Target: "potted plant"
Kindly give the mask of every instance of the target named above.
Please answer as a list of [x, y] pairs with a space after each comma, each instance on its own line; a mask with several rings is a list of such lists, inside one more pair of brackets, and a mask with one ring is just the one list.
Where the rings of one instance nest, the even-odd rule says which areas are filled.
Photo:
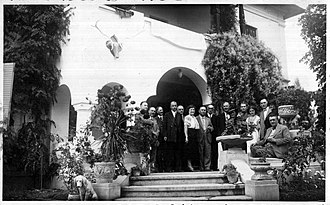
[[236, 167], [232, 164], [227, 164], [223, 166], [222, 172], [224, 173], [228, 180], [228, 182], [233, 184], [238, 182], [240, 175], [240, 174], [241, 173], [237, 172]]
[[126, 103], [130, 98], [129, 94], [128, 97], [123, 91], [123, 85], [116, 85], [109, 88], [108, 92], [103, 92], [102, 90], [98, 90], [97, 99], [98, 103], [93, 106], [90, 121], [87, 125], [86, 130], [88, 136], [92, 129], [98, 129], [102, 131], [102, 134], [98, 140], [100, 142], [99, 153], [93, 153], [90, 161], [94, 167], [97, 183], [111, 183], [114, 177], [116, 162], [122, 161], [124, 154], [127, 150], [127, 141], [135, 138], [126, 128], [126, 123], [127, 117], [121, 108], [123, 103]]

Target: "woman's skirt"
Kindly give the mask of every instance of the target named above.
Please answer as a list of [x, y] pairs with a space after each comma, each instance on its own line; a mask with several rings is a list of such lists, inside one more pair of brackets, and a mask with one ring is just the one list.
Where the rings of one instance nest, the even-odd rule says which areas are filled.
[[194, 129], [188, 128], [188, 143], [186, 143], [185, 154], [187, 160], [192, 160], [194, 162], [198, 162], [199, 157], [198, 148], [198, 143], [197, 139], [199, 130], [198, 129]]

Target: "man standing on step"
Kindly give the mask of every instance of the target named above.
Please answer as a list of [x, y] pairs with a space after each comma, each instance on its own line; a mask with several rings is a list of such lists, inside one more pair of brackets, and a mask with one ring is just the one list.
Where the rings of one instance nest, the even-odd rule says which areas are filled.
[[221, 120], [219, 116], [214, 114], [214, 106], [211, 104], [207, 106], [207, 117], [209, 117], [213, 126], [214, 129], [211, 133], [212, 137], [211, 146], [211, 169], [215, 171], [218, 170], [218, 142], [216, 141], [216, 137], [220, 136], [221, 132], [220, 131], [221, 124]]
[[214, 129], [210, 119], [206, 116], [206, 108], [205, 106], [201, 106], [199, 110], [199, 116], [196, 117], [200, 127], [198, 136], [197, 140], [198, 140], [200, 164], [200, 171], [211, 171], [210, 167], [211, 165], [211, 147], [212, 137], [211, 133]]
[[158, 170], [158, 172], [163, 172], [165, 171], [164, 150], [165, 152], [166, 143], [164, 140], [163, 121], [164, 118], [163, 113], [163, 108], [160, 106], [159, 105], [156, 109], [157, 115], [156, 119], [159, 127], [159, 131], [160, 131], [158, 136], [159, 146], [157, 151], [156, 166]]
[[260, 106], [262, 110], [261, 109], [260, 116], [260, 140], [263, 140], [266, 133], [266, 130], [271, 127], [268, 117], [272, 110], [268, 106], [268, 102], [264, 97], [260, 102]]
[[175, 160], [176, 150], [177, 145], [178, 131], [180, 124], [181, 119], [179, 114], [177, 112], [177, 103], [173, 100], [170, 104], [170, 111], [165, 114], [164, 117], [163, 127], [164, 131], [164, 140], [166, 143], [166, 148], [164, 158], [165, 156], [165, 171], [168, 172], [173, 172], [175, 169], [175, 165], [177, 164]]
[[183, 164], [186, 162], [184, 155], [185, 140], [184, 129], [184, 107], [181, 105], [180, 104], [177, 108], [178, 116], [179, 116], [178, 123], [178, 130], [176, 146], [175, 153], [175, 159], [176, 163], [175, 167], [175, 171], [179, 172], [183, 171], [185, 166], [187, 165]]

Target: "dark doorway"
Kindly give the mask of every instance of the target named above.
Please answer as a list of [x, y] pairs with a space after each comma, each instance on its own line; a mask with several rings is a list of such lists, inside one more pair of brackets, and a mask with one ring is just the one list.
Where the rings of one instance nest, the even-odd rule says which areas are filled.
[[169, 71], [161, 78], [157, 86], [157, 95], [149, 97], [147, 101], [148, 101], [149, 107], [152, 106], [156, 107], [158, 106], [162, 106], [164, 110], [164, 113], [170, 110], [170, 101], [176, 101], [179, 105], [183, 105], [185, 109], [188, 105], [192, 104], [196, 106], [197, 108], [202, 105], [202, 98], [200, 93], [198, 89], [191, 79], [183, 74], [180, 78], [176, 71]]

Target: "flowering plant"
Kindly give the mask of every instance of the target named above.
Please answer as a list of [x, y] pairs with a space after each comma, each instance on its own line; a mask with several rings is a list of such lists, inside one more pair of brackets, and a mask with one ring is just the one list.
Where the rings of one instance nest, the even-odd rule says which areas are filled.
[[251, 126], [248, 130], [246, 127], [246, 124], [244, 124], [244, 128], [243, 129], [243, 124], [237, 121], [235, 117], [236, 116], [236, 112], [235, 109], [233, 109], [229, 111], [230, 117], [227, 121], [226, 119], [225, 128], [226, 129], [222, 132], [221, 136], [228, 135], [240, 135], [240, 138], [252, 138], [252, 135], [251, 135], [254, 130]]
[[58, 172], [58, 179], [62, 180], [65, 185], [70, 192], [74, 192], [74, 189], [72, 185], [74, 177], [84, 174], [84, 169], [83, 165], [84, 159], [84, 154], [89, 152], [90, 143], [88, 139], [81, 135], [77, 135], [79, 136], [74, 136], [72, 141], [65, 142], [62, 141], [57, 148], [53, 150], [52, 155], [52, 161], [58, 165], [57, 174]]
[[93, 107], [91, 115], [91, 121], [87, 125], [87, 130], [91, 130], [94, 128], [102, 130], [100, 154], [96, 156], [97, 161], [119, 161], [123, 158], [124, 154], [127, 150], [127, 141], [135, 138], [129, 133], [126, 128], [126, 122], [128, 118], [122, 110], [122, 103], [127, 103], [131, 96], [124, 93], [122, 85], [116, 85], [112, 87], [109, 87], [109, 91], [105, 92], [101, 90], [98, 90], [98, 103]]

